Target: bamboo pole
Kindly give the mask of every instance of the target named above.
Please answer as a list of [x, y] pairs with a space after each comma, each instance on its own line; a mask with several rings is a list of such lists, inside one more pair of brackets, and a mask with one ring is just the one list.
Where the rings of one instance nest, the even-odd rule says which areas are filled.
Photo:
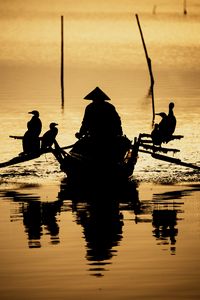
[[152, 98], [152, 113], [153, 115], [152, 124], [154, 124], [155, 116], [155, 111], [154, 94], [154, 79], [152, 69], [151, 59], [149, 58], [146, 46], [143, 35], [142, 30], [140, 24], [138, 15], [136, 13], [136, 18], [140, 33], [142, 41], [145, 54], [149, 71], [150, 79], [151, 82], [150, 86], [150, 90]]
[[61, 16], [61, 68], [60, 72], [61, 86], [61, 105], [63, 109], [64, 107], [64, 18], [65, 17]]
[[184, 8], [183, 12], [185, 16], [186, 15], [187, 15], [186, 0], [184, 0], [183, 6]]

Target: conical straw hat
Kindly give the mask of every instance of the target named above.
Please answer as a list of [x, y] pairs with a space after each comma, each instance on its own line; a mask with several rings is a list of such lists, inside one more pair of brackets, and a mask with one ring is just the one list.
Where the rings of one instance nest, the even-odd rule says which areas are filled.
[[88, 95], [84, 97], [84, 99], [89, 100], [110, 100], [110, 98], [98, 87], [95, 88], [95, 89], [91, 91]]

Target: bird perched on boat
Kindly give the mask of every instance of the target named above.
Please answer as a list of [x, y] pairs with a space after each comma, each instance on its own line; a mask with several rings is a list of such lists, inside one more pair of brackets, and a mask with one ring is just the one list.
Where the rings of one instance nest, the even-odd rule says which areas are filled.
[[42, 128], [42, 123], [39, 117], [39, 112], [37, 110], [33, 110], [28, 113], [33, 115], [30, 121], [28, 121], [27, 126], [27, 127], [29, 131], [30, 132], [36, 136], [39, 136], [41, 132]]
[[172, 102], [170, 102], [169, 105], [168, 120], [167, 119], [168, 125], [168, 135], [172, 135], [174, 133], [176, 126], [176, 118], [173, 111], [174, 107], [174, 103]]
[[23, 150], [22, 154], [26, 154], [35, 153], [39, 152], [40, 148], [40, 141], [39, 136], [41, 132], [42, 128], [42, 123], [39, 117], [39, 113], [37, 110], [33, 110], [28, 113], [33, 115], [30, 121], [28, 121], [27, 126], [27, 130], [24, 135], [22, 139], [22, 144]]
[[165, 112], [157, 113], [155, 114], [158, 115], [162, 118], [162, 119], [158, 125], [157, 132], [160, 136], [163, 143], [164, 142], [168, 143], [171, 139], [173, 133], [174, 133], [176, 126], [176, 118], [174, 115], [173, 109], [174, 107], [174, 103], [172, 102], [169, 103], [169, 107], [168, 116]]
[[168, 130], [168, 117], [166, 113], [164, 112], [160, 112], [162, 113], [156, 113], [157, 116], [158, 114], [161, 118], [161, 120], [158, 125], [159, 128], [160, 134], [165, 135], [167, 134]]
[[53, 122], [51, 123], [50, 123], [49, 127], [50, 129], [44, 133], [44, 134], [41, 139], [42, 143], [41, 144], [41, 150], [43, 151], [49, 148], [54, 144], [56, 136], [57, 136], [58, 132], [58, 128], [56, 127], [58, 124]]
[[161, 146], [162, 142], [162, 137], [160, 133], [159, 126], [160, 125], [156, 123], [154, 126], [154, 128], [151, 133], [151, 137], [153, 142], [153, 145], [156, 145]]

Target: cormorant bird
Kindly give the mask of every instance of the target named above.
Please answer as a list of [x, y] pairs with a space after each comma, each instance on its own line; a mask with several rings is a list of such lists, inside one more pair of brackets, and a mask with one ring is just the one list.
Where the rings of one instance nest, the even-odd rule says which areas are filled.
[[159, 130], [159, 124], [156, 123], [154, 126], [154, 128], [151, 133], [151, 137], [153, 142], [153, 145], [157, 145], [161, 146], [162, 142], [162, 137]]
[[21, 154], [26, 154], [35, 153], [39, 152], [40, 148], [40, 143], [39, 136], [41, 132], [42, 128], [42, 123], [39, 117], [39, 112], [36, 110], [32, 110], [34, 111], [29, 112], [29, 114], [33, 114], [33, 116], [29, 122], [28, 120], [27, 126], [28, 130], [25, 133], [22, 140], [23, 153]]
[[175, 118], [173, 110], [174, 108], [174, 104], [175, 103], [171, 102], [169, 104], [168, 120], [167, 123], [168, 121], [168, 135], [172, 135], [174, 133], [176, 126], [176, 116]]
[[36, 110], [32, 110], [34, 111], [29, 112], [29, 114], [33, 114], [33, 116], [29, 122], [27, 123], [27, 127], [29, 131], [33, 133], [35, 136], [39, 136], [41, 132], [42, 128], [42, 123], [39, 117], [39, 112]]
[[53, 122], [51, 123], [50, 123], [49, 127], [50, 129], [44, 133], [44, 134], [41, 139], [42, 140], [41, 149], [41, 150], [45, 150], [51, 147], [55, 141], [56, 136], [58, 133], [58, 128], [56, 127], [58, 124]]
[[169, 111], [167, 116], [167, 114], [163, 112], [155, 114], [161, 116], [162, 119], [158, 125], [158, 127], [157, 129], [159, 134], [160, 134], [162, 142], [164, 142], [168, 143], [171, 139], [171, 137], [175, 130], [176, 126], [176, 119], [173, 112], [174, 104], [175, 103], [171, 102], [169, 104]]
[[155, 114], [158, 115], [162, 118], [158, 125], [161, 136], [162, 134], [163, 136], [167, 134], [168, 130], [168, 117], [166, 113], [162, 112], [160, 113]]

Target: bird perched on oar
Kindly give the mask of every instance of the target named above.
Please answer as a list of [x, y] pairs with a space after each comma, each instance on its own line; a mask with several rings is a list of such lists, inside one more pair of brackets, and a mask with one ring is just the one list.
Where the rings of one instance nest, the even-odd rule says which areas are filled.
[[170, 102], [169, 105], [169, 110], [167, 118], [168, 117], [167, 123], [168, 121], [168, 134], [169, 136], [173, 134], [175, 130], [176, 126], [176, 118], [173, 111], [174, 107], [174, 103], [172, 102]]
[[43, 151], [49, 148], [54, 144], [56, 136], [57, 136], [58, 132], [58, 128], [56, 127], [58, 124], [53, 122], [51, 123], [50, 123], [49, 127], [50, 129], [44, 133], [44, 134], [41, 139], [41, 150]]
[[39, 113], [37, 110], [33, 110], [28, 113], [33, 115], [31, 119], [27, 122], [27, 130], [24, 135], [22, 139], [23, 152], [20, 154], [22, 155], [26, 154], [35, 153], [39, 151], [40, 149], [40, 143], [39, 136], [41, 132], [42, 128], [42, 123], [39, 117]]
[[158, 115], [162, 118], [159, 124], [156, 124], [156, 126], [152, 132], [151, 134], [152, 138], [154, 144], [158, 144], [163, 142], [168, 143], [171, 139], [176, 127], [176, 118], [174, 115], [173, 108], [174, 110], [174, 103], [172, 102], [169, 103], [169, 107], [168, 116], [165, 112], [157, 113], [155, 114]]
[[30, 121], [27, 122], [27, 127], [29, 132], [30, 132], [36, 136], [39, 136], [41, 132], [42, 128], [42, 123], [39, 117], [39, 112], [37, 110], [33, 110], [28, 113], [33, 115]]

